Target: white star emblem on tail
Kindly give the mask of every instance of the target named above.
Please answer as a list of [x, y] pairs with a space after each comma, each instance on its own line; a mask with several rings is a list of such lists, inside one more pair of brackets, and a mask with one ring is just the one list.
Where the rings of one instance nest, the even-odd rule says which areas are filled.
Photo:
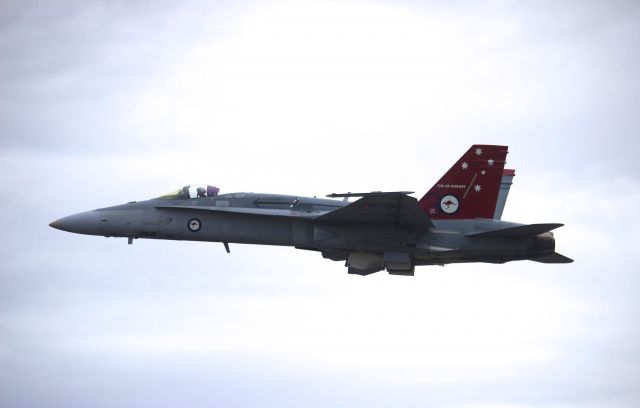
[[480, 148], [476, 148], [475, 153], [476, 155], [480, 156], [482, 153], [482, 149]]
[[474, 188], [474, 189], [476, 192], [480, 192], [481, 190], [481, 185], [477, 184], [476, 184]]
[[464, 170], [468, 169], [468, 164], [467, 162], [463, 162], [461, 165], [462, 169]]
[[490, 159], [487, 161], [489, 166], [493, 166], [494, 162], [494, 160], [492, 159]]

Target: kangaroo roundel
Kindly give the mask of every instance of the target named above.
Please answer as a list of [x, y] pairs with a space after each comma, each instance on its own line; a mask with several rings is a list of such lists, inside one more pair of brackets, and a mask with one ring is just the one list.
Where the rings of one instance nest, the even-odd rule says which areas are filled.
[[459, 207], [459, 203], [458, 199], [454, 196], [450, 194], [443, 196], [440, 202], [440, 207], [442, 211], [448, 214], [452, 214], [456, 212], [457, 211]]
[[189, 220], [188, 225], [189, 230], [193, 232], [197, 232], [199, 231], [201, 227], [201, 223], [199, 219], [194, 218]]

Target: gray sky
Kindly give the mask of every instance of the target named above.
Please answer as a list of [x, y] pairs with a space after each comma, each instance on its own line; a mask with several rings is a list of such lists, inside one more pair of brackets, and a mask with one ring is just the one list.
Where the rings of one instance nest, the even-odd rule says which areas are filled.
[[[15, 407], [263, 406], [554, 407], [637, 407], [640, 403], [639, 257], [636, 244], [640, 231], [639, 101], [640, 97], [640, 7], [634, 2], [396, 2], [167, 2], [6, 1], [0, 4], [0, 179], [4, 188], [0, 265], [0, 405]], [[131, 247], [124, 240], [72, 235], [47, 227], [52, 220], [75, 212], [156, 196], [186, 184], [202, 182], [219, 185], [223, 192], [242, 190], [314, 195], [357, 190], [412, 190], [423, 194], [473, 142], [510, 145], [509, 166], [518, 171], [503, 218], [520, 222], [564, 222], [557, 234], [558, 250], [577, 262], [561, 266], [523, 263], [422, 267], [413, 279], [378, 274], [365, 278], [347, 275], [343, 266], [291, 248], [232, 246], [231, 256], [218, 244], [137, 240]]]

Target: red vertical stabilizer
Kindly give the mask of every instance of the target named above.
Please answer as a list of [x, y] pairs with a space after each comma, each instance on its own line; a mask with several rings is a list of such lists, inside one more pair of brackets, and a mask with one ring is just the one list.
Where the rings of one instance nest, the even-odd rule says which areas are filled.
[[508, 150], [508, 146], [486, 145], [473, 145], [426, 194], [418, 202], [431, 219], [463, 219], [484, 218], [491, 219], [494, 215]]

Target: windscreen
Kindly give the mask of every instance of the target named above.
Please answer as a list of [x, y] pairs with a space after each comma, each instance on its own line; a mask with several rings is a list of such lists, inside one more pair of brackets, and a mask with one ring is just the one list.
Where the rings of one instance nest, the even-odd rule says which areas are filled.
[[167, 199], [193, 199], [210, 197], [214, 197], [218, 195], [220, 190], [219, 188], [214, 186], [203, 184], [195, 184], [191, 185], [188, 185], [178, 190], [171, 192], [158, 198]]

